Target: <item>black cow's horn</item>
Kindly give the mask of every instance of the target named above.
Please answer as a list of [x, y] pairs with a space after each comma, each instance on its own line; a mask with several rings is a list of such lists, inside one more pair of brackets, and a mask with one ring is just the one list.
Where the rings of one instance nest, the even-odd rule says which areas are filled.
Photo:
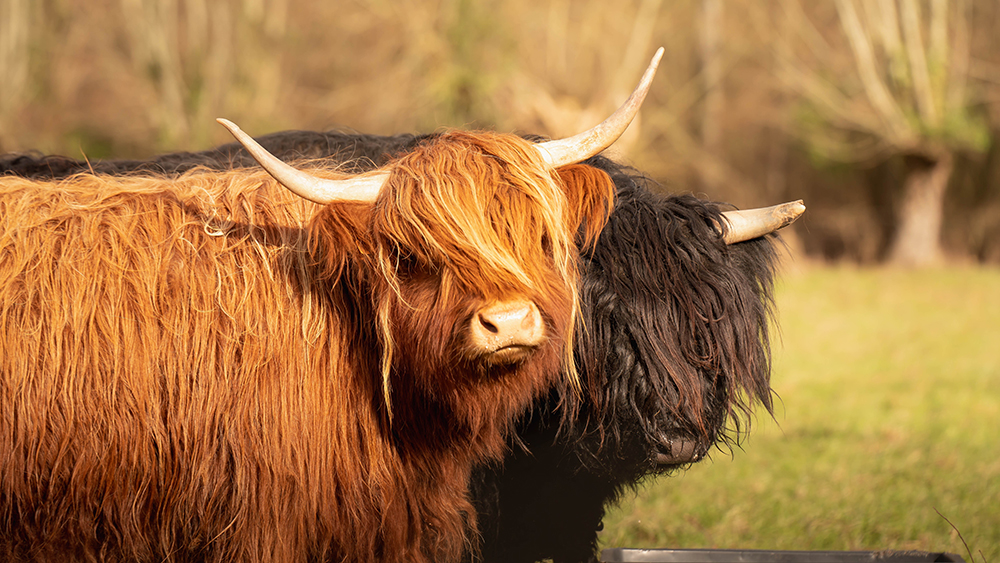
[[736, 211], [723, 212], [728, 228], [723, 238], [726, 244], [732, 244], [760, 237], [775, 231], [795, 221], [806, 209], [801, 199], [797, 201], [781, 204], [770, 207]]
[[589, 130], [567, 138], [542, 142], [535, 145], [549, 164], [554, 168], [582, 161], [601, 152], [615, 142], [625, 131], [637, 113], [648, 91], [664, 51], [661, 46], [656, 52], [636, 88], [626, 101], [606, 120]]
[[263, 168], [285, 187], [299, 196], [319, 204], [326, 204], [339, 201], [373, 202], [389, 176], [388, 172], [377, 172], [359, 175], [343, 180], [334, 180], [315, 177], [292, 167], [271, 154], [231, 121], [219, 118], [218, 122], [225, 126]]

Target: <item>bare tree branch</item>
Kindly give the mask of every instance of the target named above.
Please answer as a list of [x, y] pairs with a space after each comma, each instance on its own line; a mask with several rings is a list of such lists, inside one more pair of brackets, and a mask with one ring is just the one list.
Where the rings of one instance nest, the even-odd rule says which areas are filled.
[[969, 67], [969, 76], [982, 81], [1000, 85], [1000, 65], [992, 62], [976, 58], [970, 58]]
[[29, 78], [30, 49], [33, 11], [37, 9], [30, 0], [10, 0], [0, 3], [0, 76], [3, 76], [4, 83], [0, 90], [0, 149], [5, 145], [11, 126], [8, 122], [8, 118], [15, 113], [24, 100], [28, 88]]
[[[798, 0], [783, 0], [781, 4], [785, 17], [789, 19], [787, 29], [794, 29], [801, 36], [814, 58], [822, 59], [830, 54], [833, 50], [831, 45], [826, 41], [810, 19], [805, 14]], [[768, 38], [772, 35], [769, 29], [765, 34]], [[779, 40], [784, 39], [779, 36]]]
[[662, 4], [662, 0], [643, 0], [638, 9], [632, 23], [632, 31], [622, 59], [622, 63], [616, 67], [616, 71], [612, 79], [614, 88], [611, 93], [615, 99], [628, 95], [632, 88], [631, 84], [636, 74], [640, 72], [649, 56], [659, 45], [653, 46], [653, 40], [657, 15]]
[[159, 107], [158, 125], [172, 144], [187, 139], [190, 132], [190, 124], [185, 110], [184, 93], [188, 88], [184, 82], [177, 42], [178, 29], [176, 0], [121, 0], [122, 9], [132, 25], [128, 26], [133, 54], [133, 63], [139, 71], [147, 73], [157, 86], [162, 103]]
[[866, 95], [884, 123], [890, 139], [904, 142], [913, 136], [913, 132], [880, 75], [869, 36], [859, 19], [852, 0], [837, 0], [836, 4], [842, 26], [851, 46], [855, 61]]
[[676, 117], [665, 114], [660, 114], [654, 117], [657, 122], [651, 125], [657, 131], [662, 133], [668, 140], [673, 149], [686, 165], [691, 167], [709, 186], [726, 186], [729, 193], [735, 193], [751, 195], [760, 193], [760, 188], [744, 175], [732, 167], [715, 153], [707, 150], [676, 123]]
[[547, 74], [561, 77], [565, 75], [568, 64], [567, 42], [569, 23], [569, 0], [552, 0], [549, 4], [546, 30], [546, 64]]
[[883, 123], [877, 116], [873, 115], [868, 107], [860, 107], [844, 94], [833, 84], [816, 74], [807, 65], [785, 59], [777, 71], [786, 84], [826, 111], [829, 117], [836, 121], [839, 127], [861, 131], [872, 134], [877, 134], [883, 130]]
[[940, 115], [935, 105], [934, 94], [928, 70], [928, 63], [920, 27], [920, 7], [916, 0], [900, 0], [900, 19], [902, 24], [904, 41], [913, 79], [914, 93], [918, 109], [923, 120], [934, 128], [940, 124]]
[[901, 53], [903, 49], [898, 23], [898, 18], [895, 4], [895, 0], [879, 0], [875, 2], [864, 2], [863, 6], [870, 9], [866, 10], [870, 20], [881, 38], [883, 47], [890, 55], [890, 60], [896, 59], [896, 53]]
[[950, 54], [948, 37], [949, 23], [949, 0], [931, 0], [931, 5], [929, 27], [928, 54], [928, 65], [935, 92], [944, 92], [943, 87], [948, 78], [947, 65]]
[[899, 20], [895, 0], [876, 0], [862, 3], [871, 26], [877, 32], [876, 37], [880, 40], [893, 86], [898, 89], [902, 86], [908, 88], [912, 82], [899, 27]]
[[955, 11], [954, 26], [954, 37], [950, 60], [947, 87], [944, 103], [948, 113], [961, 111], [966, 101], [966, 94], [967, 82], [970, 75], [971, 49], [968, 14], [969, 7], [965, 0], [953, 0], [952, 6]]
[[722, 138], [722, 114], [724, 106], [724, 92], [722, 88], [723, 68], [720, 52], [720, 44], [723, 8], [720, 0], [701, 0], [700, 21], [700, 46], [703, 72], [705, 81], [705, 95], [704, 108], [701, 118], [701, 140], [707, 150], [714, 152], [719, 148]]

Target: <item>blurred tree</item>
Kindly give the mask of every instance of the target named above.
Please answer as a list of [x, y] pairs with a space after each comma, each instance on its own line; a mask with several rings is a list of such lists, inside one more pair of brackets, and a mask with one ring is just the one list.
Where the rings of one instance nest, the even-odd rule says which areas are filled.
[[723, 6], [721, 0], [702, 0], [700, 18], [700, 43], [702, 71], [705, 87], [705, 96], [701, 127], [701, 139], [706, 151], [717, 152], [721, 147], [724, 98], [724, 91], [721, 86], [724, 70], [723, 62], [720, 55], [720, 45], [723, 32], [722, 19]]
[[[575, 134], [597, 124], [612, 112], [628, 97], [656, 49], [661, 45], [655, 28], [663, 0], [641, 0], [631, 3], [573, 3], [566, 0], [551, 0], [531, 37], [521, 64], [503, 90], [504, 110], [511, 125], [553, 137], [562, 137]], [[614, 147], [614, 151], [623, 152], [638, 139], [643, 120], [641, 113], [621, 140]], [[660, 76], [671, 63], [669, 53], [661, 63]]]
[[509, 69], [507, 62], [512, 46], [506, 38], [506, 25], [511, 18], [497, 19], [492, 5], [474, 0], [454, 0], [445, 3], [439, 35], [444, 38], [440, 63], [434, 66], [429, 86], [432, 90], [429, 97], [444, 105], [447, 116], [446, 121], [457, 126], [487, 126], [497, 121], [491, 101], [493, 90]]
[[14, 140], [12, 131], [11, 118], [25, 101], [26, 95], [29, 89], [29, 73], [31, 53], [31, 34], [38, 6], [30, 0], [1, 0], [0, 5], [0, 76], [4, 77], [0, 92], [0, 150]]
[[162, 147], [203, 146], [216, 128], [213, 120], [227, 107], [237, 106], [242, 111], [257, 115], [268, 115], [274, 112], [281, 83], [281, 50], [275, 48], [286, 36], [288, 0], [119, 0], [128, 54], [138, 75], [143, 76], [154, 86], [157, 97], [154, 116]]
[[944, 198], [958, 151], [982, 151], [989, 142], [987, 119], [976, 113], [974, 93], [970, 86], [970, 8], [965, 0], [860, 0], [836, 0], [832, 14], [827, 3], [803, 5], [797, 0], [782, 0], [783, 15], [791, 20], [784, 28], [798, 33], [777, 36], [780, 77], [804, 102], [799, 124], [804, 137], [813, 151], [824, 159], [859, 161], [901, 155], [907, 164], [901, 199], [887, 257], [890, 262], [907, 265], [930, 265], [942, 259], [941, 238]]

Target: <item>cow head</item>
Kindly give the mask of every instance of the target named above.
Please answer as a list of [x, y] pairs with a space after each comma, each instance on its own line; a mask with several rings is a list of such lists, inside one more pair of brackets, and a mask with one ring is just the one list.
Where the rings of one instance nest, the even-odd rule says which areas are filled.
[[455, 414], [462, 408], [453, 402], [464, 396], [469, 404], [489, 405], [508, 412], [465, 412], [472, 427], [513, 417], [527, 402], [513, 399], [525, 376], [532, 382], [534, 395], [553, 383], [553, 377], [564, 371], [574, 381], [571, 343], [577, 312], [577, 258], [580, 253], [575, 235], [581, 222], [595, 226], [596, 231], [605, 223], [613, 196], [613, 184], [605, 174], [595, 174], [584, 181], [567, 181], [547, 167], [531, 144], [515, 136], [455, 131], [443, 134], [400, 158], [372, 210], [373, 260], [377, 270], [376, 311], [383, 341], [392, 341], [394, 350], [385, 354], [384, 376], [388, 378], [393, 367], [413, 376], [392, 381], [393, 395], [409, 396], [406, 403], [431, 404]]
[[772, 241], [760, 237], [795, 219], [805, 208], [798, 202], [750, 212], [721, 212], [719, 206], [690, 196], [662, 196], [639, 184], [645, 180], [628, 169], [598, 157], [589, 163], [607, 171], [617, 183], [618, 197], [615, 210], [591, 254], [585, 256], [581, 296], [587, 327], [577, 335], [580, 361], [589, 377], [588, 399], [571, 432], [579, 439], [576, 454], [592, 457], [581, 461], [591, 470], [608, 472], [625, 483], [651, 471], [667, 470], [702, 459], [714, 444], [737, 439], [748, 423], [755, 403], [771, 411], [768, 329], [771, 319], [772, 283], [776, 259]]

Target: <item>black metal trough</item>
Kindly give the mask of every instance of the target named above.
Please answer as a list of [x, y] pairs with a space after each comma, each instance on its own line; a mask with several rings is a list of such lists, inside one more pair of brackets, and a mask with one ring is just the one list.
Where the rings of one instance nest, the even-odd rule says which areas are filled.
[[610, 548], [602, 550], [601, 561], [607, 563], [964, 563], [963, 558], [956, 554], [940, 552], [904, 551], [789, 551], [710, 549], [652, 549]]

